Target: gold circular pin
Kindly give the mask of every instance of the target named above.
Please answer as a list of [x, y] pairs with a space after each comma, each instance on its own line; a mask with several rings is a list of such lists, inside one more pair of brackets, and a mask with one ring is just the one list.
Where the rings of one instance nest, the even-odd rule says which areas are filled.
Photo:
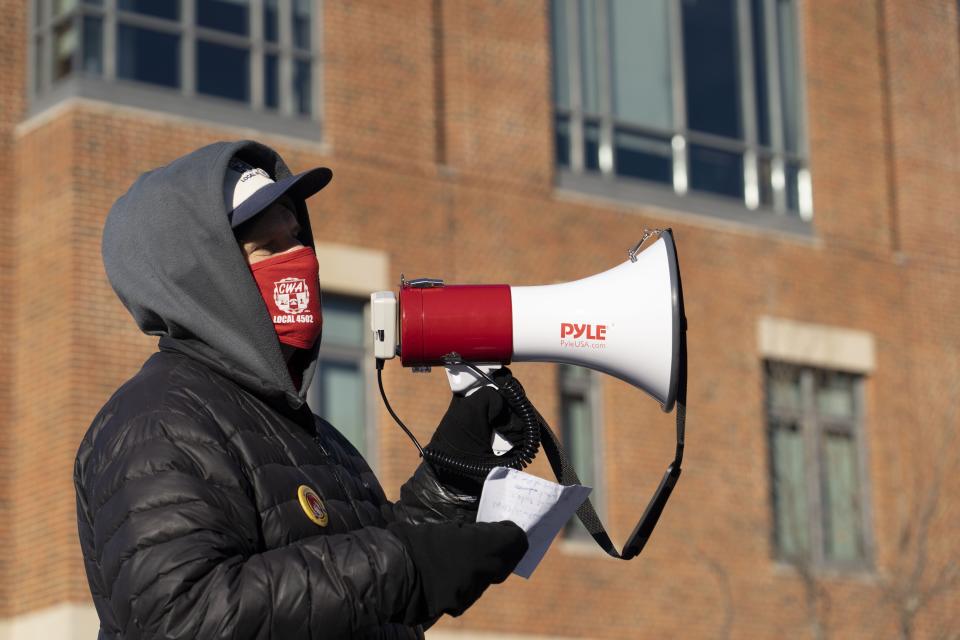
[[306, 485], [301, 485], [298, 489], [298, 496], [300, 504], [309, 519], [321, 527], [326, 527], [328, 523], [328, 514], [325, 505], [316, 492]]

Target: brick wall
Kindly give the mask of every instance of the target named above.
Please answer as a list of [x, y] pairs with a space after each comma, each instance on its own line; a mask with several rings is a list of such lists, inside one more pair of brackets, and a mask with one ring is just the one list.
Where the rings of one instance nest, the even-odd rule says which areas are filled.
[[[530, 581], [515, 579], [493, 589], [466, 616], [441, 622], [442, 629], [617, 638], [812, 636], [808, 584], [797, 570], [772, 561], [770, 491], [756, 322], [763, 315], [867, 331], [876, 339], [878, 365], [866, 383], [866, 425], [876, 570], [821, 576], [819, 618], [832, 637], [895, 637], [897, 616], [886, 586], [916, 567], [917, 547], [900, 548], [901, 526], [936, 485], [941, 499], [928, 522], [924, 586], [956, 556], [958, 467], [947, 429], [958, 421], [960, 365], [958, 216], [960, 63], [955, 2], [801, 2], [815, 216], [813, 238], [801, 238], [554, 190], [547, 11], [543, 2], [422, 2], [324, 2], [324, 144], [263, 135], [297, 170], [321, 164], [334, 168], [334, 183], [309, 203], [318, 240], [369, 247], [387, 253], [393, 277], [436, 276], [455, 282], [551, 283], [584, 277], [616, 265], [648, 226], [673, 226], [682, 266], [690, 330], [689, 432], [684, 475], [647, 551], [632, 563], [617, 562], [588, 547], [555, 546]], [[207, 142], [250, 135], [244, 131], [86, 100], [12, 129], [23, 117], [23, 50], [3, 44], [13, 63], [0, 68], [0, 151], [14, 162], [15, 173], [0, 172], [0, 213], [0, 288], [17, 302], [0, 310], [7, 366], [0, 375], [0, 411], [5, 437], [0, 452], [0, 536], [9, 552], [0, 558], [3, 616], [23, 614], [66, 601], [89, 601], [76, 538], [71, 474], [73, 454], [90, 420], [108, 396], [154, 349], [155, 340], [140, 334], [108, 286], [99, 257], [100, 230], [108, 208], [139, 174]], [[673, 452], [673, 419], [629, 385], [605, 377], [601, 382], [608, 526], [617, 544], [628, 536]], [[395, 408], [425, 441], [447, 404], [442, 373], [417, 376], [390, 363], [384, 381]], [[378, 413], [380, 476], [392, 497], [417, 462], [410, 444], [381, 407]], [[558, 422], [554, 367], [528, 364], [513, 368], [548, 421]], [[917, 627], [926, 638], [960, 624], [956, 588], [921, 611]], [[0, 2], [8, 17], [0, 32], [23, 33], [23, 3]], [[544, 459], [533, 470], [549, 477]]]
[[[0, 308], [0, 331], [6, 338], [0, 342], [0, 360], [4, 365], [0, 370], [0, 413], [5, 437], [0, 440], [0, 540], [9, 541], [13, 529], [12, 522], [11, 464], [14, 457], [14, 444], [9, 436], [10, 417], [14, 409], [12, 402], [12, 389], [15, 379], [15, 365], [16, 341], [12, 340], [16, 289], [16, 237], [15, 221], [17, 217], [15, 147], [13, 127], [22, 118], [25, 105], [26, 11], [23, 3], [10, 0], [0, 0], [0, 12], [4, 17], [0, 24], [0, 42], [4, 42], [3, 62], [0, 68], [0, 158], [4, 158], [4, 166], [0, 173], [0, 270], [0, 292], [5, 302]], [[6, 615], [9, 593], [7, 580], [0, 580], [0, 619]], [[5, 553], [0, 559], [0, 575], [8, 575], [10, 555]]]

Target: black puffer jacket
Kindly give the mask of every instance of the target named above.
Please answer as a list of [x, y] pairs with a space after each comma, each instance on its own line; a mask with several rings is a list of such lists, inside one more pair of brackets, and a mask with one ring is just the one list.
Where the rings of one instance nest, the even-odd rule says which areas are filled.
[[[268, 315], [223, 213], [222, 176], [230, 156], [239, 154], [281, 177], [290, 173], [272, 150], [252, 142], [211, 145], [141, 178], [112, 209], [104, 231], [103, 255], [111, 283], [144, 332], [160, 336], [160, 351], [102, 407], [79, 448], [75, 471], [79, 533], [89, 582], [101, 623], [101, 638], [407, 638], [421, 636], [420, 630], [393, 623], [416, 607], [415, 568], [399, 539], [382, 527], [392, 520], [431, 521], [472, 518], [473, 499], [446, 491], [423, 466], [402, 488], [400, 503], [391, 504], [361, 456], [331, 425], [313, 415], [303, 400], [315, 367], [316, 349], [304, 355], [303, 385], [294, 390]], [[298, 495], [304, 485], [320, 497], [327, 518], [310, 518]], [[305, 211], [300, 211], [303, 242], [313, 245]]]

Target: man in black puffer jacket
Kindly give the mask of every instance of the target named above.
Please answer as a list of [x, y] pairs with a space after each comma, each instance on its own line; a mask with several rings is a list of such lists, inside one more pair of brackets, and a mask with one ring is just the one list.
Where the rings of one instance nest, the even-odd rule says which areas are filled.
[[[294, 177], [276, 152], [252, 141], [212, 144], [142, 176], [112, 208], [105, 224], [102, 249], [106, 272], [115, 291], [145, 334], [160, 336], [159, 350], [113, 395], [94, 420], [79, 449], [75, 469], [79, 533], [88, 580], [101, 624], [100, 638], [415, 638], [443, 613], [462, 614], [490, 584], [504, 581], [527, 549], [525, 534], [513, 523], [475, 523], [476, 496], [446, 486], [423, 464], [402, 488], [400, 502], [390, 504], [363, 457], [329, 424], [311, 412], [304, 399], [316, 367], [321, 322], [316, 277], [312, 234], [304, 200], [330, 181], [330, 170], [318, 169]], [[472, 405], [482, 420], [467, 420], [471, 429], [485, 430], [492, 392], [457, 401], [457, 416]], [[289, 267], [284, 283], [267, 281]], [[458, 429], [448, 415], [439, 429]]]

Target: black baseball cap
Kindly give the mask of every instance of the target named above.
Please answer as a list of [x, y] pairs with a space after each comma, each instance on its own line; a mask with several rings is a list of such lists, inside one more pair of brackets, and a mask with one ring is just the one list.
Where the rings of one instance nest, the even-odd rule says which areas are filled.
[[287, 195], [301, 201], [313, 195], [326, 186], [332, 178], [332, 171], [325, 167], [318, 167], [274, 182], [266, 171], [235, 157], [230, 160], [224, 180], [224, 196], [228, 209], [227, 214], [232, 228], [236, 228], [268, 207], [281, 197]]

